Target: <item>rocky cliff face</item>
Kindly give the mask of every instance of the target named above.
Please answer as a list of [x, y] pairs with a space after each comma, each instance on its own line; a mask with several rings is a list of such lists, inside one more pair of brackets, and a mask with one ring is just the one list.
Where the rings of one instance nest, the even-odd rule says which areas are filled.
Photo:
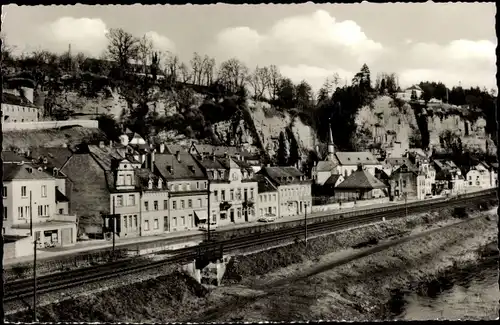
[[460, 137], [464, 150], [473, 150], [483, 152], [494, 152], [496, 148], [493, 142], [485, 132], [486, 120], [482, 117], [474, 117], [464, 108], [455, 107], [445, 104], [432, 105], [417, 112], [406, 102], [395, 100], [388, 96], [379, 96], [369, 105], [363, 107], [359, 110], [355, 120], [357, 126], [356, 143], [358, 148], [365, 150], [372, 144], [380, 145], [382, 149], [396, 151], [398, 155], [411, 145], [415, 138], [422, 138], [422, 127], [417, 124], [417, 117], [423, 119], [429, 134], [429, 144], [430, 148], [442, 149], [443, 145], [439, 138], [448, 131]]

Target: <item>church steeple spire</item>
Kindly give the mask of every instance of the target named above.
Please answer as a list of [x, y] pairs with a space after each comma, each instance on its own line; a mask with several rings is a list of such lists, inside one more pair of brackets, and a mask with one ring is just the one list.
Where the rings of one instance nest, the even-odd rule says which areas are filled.
[[333, 139], [333, 137], [330, 119], [329, 117], [328, 130], [328, 156], [329, 160], [334, 161], [335, 159], [335, 149]]

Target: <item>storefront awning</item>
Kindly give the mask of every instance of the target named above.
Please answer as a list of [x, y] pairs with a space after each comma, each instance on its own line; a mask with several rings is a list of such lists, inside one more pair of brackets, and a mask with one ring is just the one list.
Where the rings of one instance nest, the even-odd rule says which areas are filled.
[[208, 218], [208, 216], [207, 211], [203, 210], [198, 210], [200, 211], [195, 211], [195, 215], [198, 219], [198, 220], [202, 221], [200, 220], [207, 220]]

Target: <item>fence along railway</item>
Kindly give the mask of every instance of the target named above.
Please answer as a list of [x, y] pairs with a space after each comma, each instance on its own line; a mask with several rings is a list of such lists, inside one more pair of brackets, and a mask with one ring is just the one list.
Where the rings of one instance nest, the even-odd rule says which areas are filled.
[[[37, 292], [41, 294], [74, 287], [111, 278], [143, 271], [170, 264], [188, 262], [198, 258], [201, 252], [221, 249], [220, 254], [233, 252], [239, 250], [277, 242], [283, 240], [294, 240], [300, 237], [304, 232], [303, 227], [296, 227], [276, 230], [272, 232], [256, 233], [241, 237], [210, 243], [203, 243], [197, 246], [168, 251], [169, 257], [155, 261], [142, 261], [134, 263], [133, 259], [117, 261], [101, 265], [41, 276], [37, 280]], [[341, 219], [308, 224], [307, 228], [310, 235], [314, 235], [346, 229], [352, 227], [365, 225], [375, 222], [403, 217], [408, 213], [417, 213], [444, 207], [455, 207], [467, 205], [489, 199], [496, 199], [497, 192], [495, 188], [483, 191], [472, 193], [449, 199], [439, 199], [410, 203], [405, 206], [387, 207], [361, 211], [351, 212], [343, 214]], [[32, 296], [33, 292], [33, 279], [27, 279], [5, 283], [5, 302]]]

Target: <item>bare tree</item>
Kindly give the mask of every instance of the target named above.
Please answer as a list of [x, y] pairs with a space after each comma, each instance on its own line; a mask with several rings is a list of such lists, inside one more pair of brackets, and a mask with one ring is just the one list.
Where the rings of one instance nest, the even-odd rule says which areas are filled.
[[171, 83], [175, 83], [178, 79], [179, 75], [179, 69], [181, 64], [179, 59], [177, 55], [171, 52], [167, 52], [165, 56], [165, 74], [167, 78]]
[[216, 63], [214, 58], [211, 58], [207, 55], [205, 55], [203, 59], [202, 66], [202, 76], [203, 82], [201, 83], [207, 86], [211, 84], [212, 84], [213, 80], [214, 72]]
[[143, 35], [139, 40], [137, 43], [137, 49], [136, 58], [135, 56], [136, 63], [140, 63], [142, 66], [142, 70], [141, 72], [146, 74], [148, 73], [147, 68], [148, 64], [152, 57], [153, 51], [153, 43], [151, 39], [147, 36]]
[[190, 63], [192, 70], [193, 80], [193, 84], [197, 84], [197, 85], [201, 84], [201, 76], [203, 73], [203, 61], [200, 55], [196, 52], [194, 52], [193, 57], [190, 61]]
[[181, 64], [178, 69], [179, 71], [180, 79], [182, 83], [189, 83], [192, 79], [192, 75], [188, 67], [185, 63], [181, 63]]
[[260, 100], [264, 95], [265, 91], [269, 88], [270, 80], [270, 72], [268, 67], [259, 68], [258, 65], [252, 74], [248, 77], [248, 81], [253, 90], [255, 99]]
[[137, 57], [139, 40], [131, 34], [127, 32], [120, 28], [116, 29], [112, 27], [106, 35], [108, 39], [107, 54], [109, 58], [117, 63], [119, 67], [123, 70], [129, 65], [129, 60]]
[[277, 67], [278, 66], [272, 65], [269, 68], [269, 83], [268, 90], [270, 98], [271, 99], [275, 100], [277, 99], [277, 95], [279, 91], [281, 83], [282, 76], [280, 72]]
[[248, 79], [248, 69], [242, 62], [235, 58], [233, 58], [228, 60], [221, 63], [218, 74], [218, 78], [221, 84], [229, 91], [234, 93], [240, 88], [245, 86], [246, 82]]

